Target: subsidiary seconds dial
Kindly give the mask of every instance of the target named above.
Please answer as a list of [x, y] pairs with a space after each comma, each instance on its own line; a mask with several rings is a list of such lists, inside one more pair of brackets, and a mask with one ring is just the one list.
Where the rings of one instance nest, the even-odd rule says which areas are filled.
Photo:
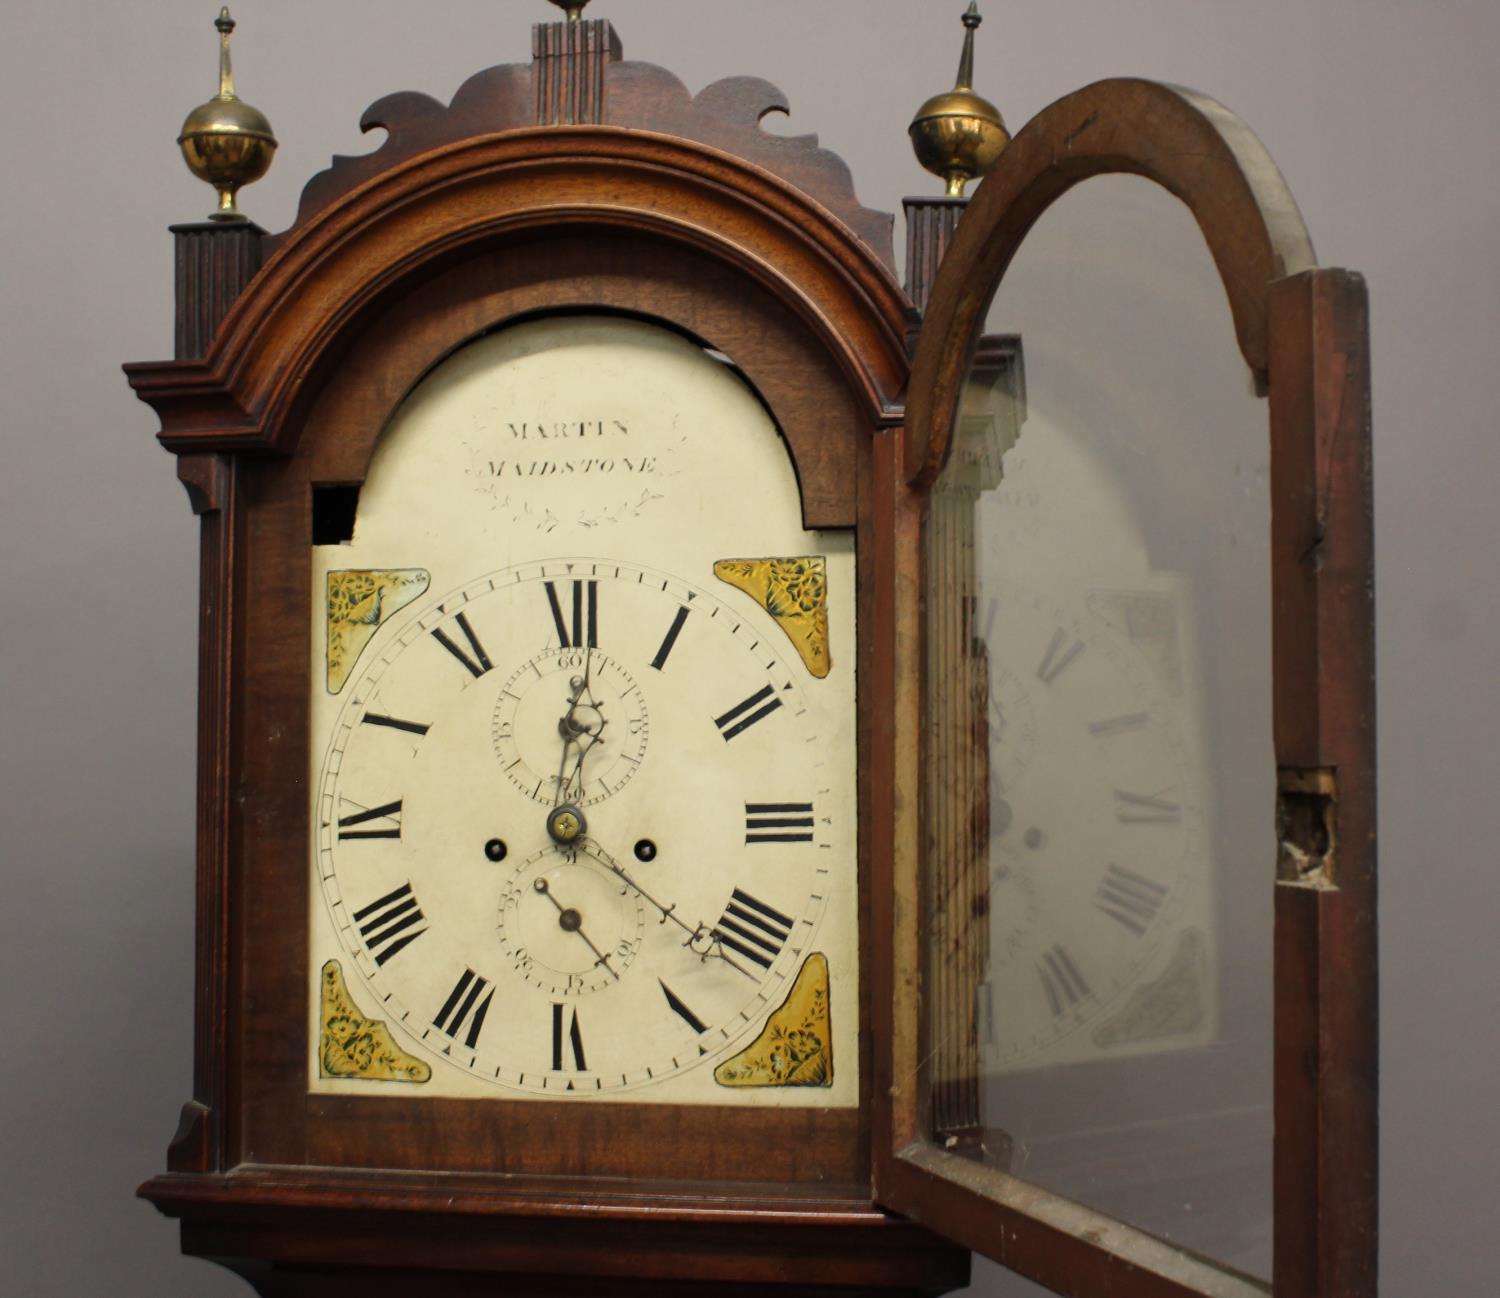
[[[529, 660], [506, 680], [496, 705], [491, 732], [496, 752], [508, 779], [528, 797], [550, 807], [565, 801], [579, 807], [592, 805], [622, 788], [643, 761], [649, 729], [644, 695], [628, 670], [589, 641], [581, 646], [550, 649]], [[596, 621], [597, 580], [576, 583], [574, 589], [587, 599], [590, 616], [585, 634], [597, 638]], [[560, 736], [571, 740], [560, 758], [558, 753]], [[566, 627], [559, 615], [558, 629], [565, 635]]]
[[511, 1092], [574, 1096], [643, 1089], [724, 1057], [752, 1036], [788, 991], [819, 929], [831, 886], [852, 886], [854, 843], [836, 838], [831, 744], [770, 631], [680, 577], [611, 561], [575, 557], [520, 566], [481, 576], [399, 622], [372, 644], [335, 727], [320, 781], [316, 861], [330, 916], [355, 965], [406, 1044]]

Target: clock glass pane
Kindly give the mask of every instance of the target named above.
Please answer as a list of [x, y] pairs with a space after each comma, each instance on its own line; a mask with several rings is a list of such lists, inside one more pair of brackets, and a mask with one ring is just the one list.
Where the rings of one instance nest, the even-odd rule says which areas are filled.
[[949, 462], [935, 491], [926, 540], [930, 603], [924, 832], [932, 1139], [1247, 1272], [1270, 1273], [1271, 907], [1276, 864], [1271, 736], [1268, 448], [1266, 409], [1251, 393], [1215, 268], [1186, 209], [1146, 181], [1107, 177], [1074, 189], [1037, 225], [1001, 284], [970, 376]]
[[727, 358], [658, 325], [626, 318], [569, 316], [522, 322], [470, 343], [437, 366], [406, 399], [376, 447], [348, 541], [315, 546], [309, 792], [313, 814], [309, 1086], [317, 1093], [851, 1107], [858, 1097], [853, 543], [849, 535], [803, 529], [795, 472], [774, 422]]

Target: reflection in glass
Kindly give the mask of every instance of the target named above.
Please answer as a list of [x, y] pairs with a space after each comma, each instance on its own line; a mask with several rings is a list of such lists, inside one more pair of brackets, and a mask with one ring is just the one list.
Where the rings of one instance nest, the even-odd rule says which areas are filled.
[[1253, 398], [1215, 269], [1186, 210], [1143, 180], [1112, 178], [1086, 182], [1043, 218], [1007, 274], [970, 373], [949, 461], [933, 494], [927, 534], [927, 988], [932, 1137], [939, 1142], [1243, 1270], [1266, 1274], [1270, 1266], [1271, 998], [1274, 766], [1271, 752], [1268, 443], [1264, 405]]

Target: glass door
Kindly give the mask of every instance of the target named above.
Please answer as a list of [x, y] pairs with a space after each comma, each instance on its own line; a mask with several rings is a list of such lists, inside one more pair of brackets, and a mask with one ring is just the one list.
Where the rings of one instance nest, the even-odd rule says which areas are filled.
[[[909, 475], [926, 502], [920, 545], [921, 628], [910, 653], [922, 682], [914, 726], [920, 806], [897, 858], [892, 988], [919, 987], [915, 1013], [893, 1010], [890, 1147], [876, 1150], [881, 1201], [1066, 1294], [1373, 1293], [1373, 1141], [1373, 851], [1360, 826], [1373, 823], [1372, 719], [1329, 711], [1331, 697], [1370, 699], [1370, 610], [1341, 584], [1369, 571], [1362, 291], [1341, 272], [1316, 272], [1293, 205], [1254, 139], [1214, 104], [1161, 87], [1107, 82], [1051, 108], [1017, 138], [964, 217], [932, 295], [909, 406]], [[1338, 587], [1296, 550], [1336, 528]], [[1363, 973], [1330, 1001], [1334, 930]], [[1330, 1153], [1343, 1160], [1337, 1196], [1317, 1176]], [[1319, 404], [1315, 393], [1339, 380], [1354, 405]], [[1337, 524], [1318, 508], [1319, 481], [1340, 498]], [[1302, 1080], [1309, 1048], [1320, 1064], [1313, 1098]]]

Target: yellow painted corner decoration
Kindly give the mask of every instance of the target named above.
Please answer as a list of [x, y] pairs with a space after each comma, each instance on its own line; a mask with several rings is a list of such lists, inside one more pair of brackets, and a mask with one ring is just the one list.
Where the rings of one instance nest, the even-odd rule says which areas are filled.
[[327, 691], [335, 695], [341, 691], [360, 655], [382, 623], [428, 590], [429, 574], [424, 568], [394, 570], [346, 570], [329, 572], [327, 576]]
[[715, 1069], [715, 1080], [725, 1086], [748, 1087], [791, 1087], [832, 1086], [833, 1076], [832, 1039], [830, 1031], [828, 960], [822, 953], [809, 954], [790, 993], [780, 1008], [771, 1015], [761, 1033], [750, 1046]]
[[355, 1004], [345, 984], [340, 961], [328, 960], [322, 968], [321, 1031], [319, 1069], [321, 1076], [416, 1083], [425, 1083], [431, 1079], [431, 1066], [399, 1049], [383, 1021], [365, 1018]]
[[714, 572], [719, 579], [751, 596], [773, 617], [796, 649], [811, 676], [820, 679], [827, 677], [831, 666], [827, 604], [826, 560], [820, 556], [793, 558], [745, 559], [725, 559], [714, 562]]

